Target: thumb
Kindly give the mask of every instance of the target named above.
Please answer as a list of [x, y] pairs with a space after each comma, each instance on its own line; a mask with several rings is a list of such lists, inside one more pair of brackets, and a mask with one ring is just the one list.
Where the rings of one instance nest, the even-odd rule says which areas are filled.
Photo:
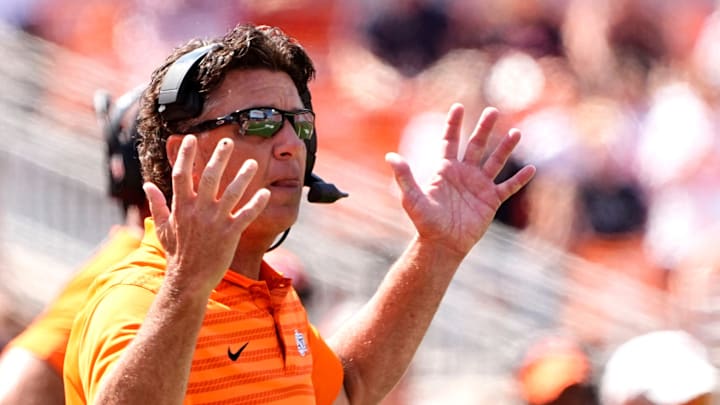
[[404, 196], [412, 198], [420, 193], [420, 188], [415, 179], [407, 162], [403, 157], [395, 153], [388, 153], [385, 157], [386, 162], [389, 163], [393, 171], [395, 180]]
[[165, 224], [169, 220], [170, 212], [164, 195], [158, 187], [153, 183], [147, 182], [143, 184], [143, 189], [149, 204], [150, 212], [157, 228]]

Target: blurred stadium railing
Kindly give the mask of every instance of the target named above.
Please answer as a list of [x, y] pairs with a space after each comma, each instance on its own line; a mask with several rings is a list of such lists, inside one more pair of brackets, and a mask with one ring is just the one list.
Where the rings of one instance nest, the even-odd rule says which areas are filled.
[[[91, 60], [70, 54], [59, 47], [0, 25], [0, 87], [0, 187], [0, 304], [5, 316], [18, 327], [28, 322], [105, 236], [111, 225], [120, 221], [120, 210], [107, 198], [103, 173], [104, 148], [92, 111], [92, 93], [99, 88], [123, 89], [124, 84], [115, 72]], [[495, 224], [458, 272], [410, 370], [408, 380], [416, 403], [431, 403], [438, 393], [447, 398], [451, 391], [464, 392], [473, 400], [508, 389], [512, 370], [525, 344], [539, 333], [559, 327], [561, 306], [572, 296], [587, 300], [588, 320], [596, 311], [612, 318], [611, 344], [662, 325], [650, 315], [631, 311], [618, 297], [624, 294], [642, 302], [661, 302], [664, 298], [619, 277], [613, 296], [599, 296], [573, 284], [566, 274], [569, 267], [582, 269], [595, 277], [608, 277], [605, 273], [538, 241], [529, 243], [513, 230]], [[390, 180], [365, 167], [357, 167], [343, 157], [321, 149], [317, 171], [349, 192], [351, 197], [332, 206], [303, 205], [299, 222], [284, 245], [303, 260], [315, 289], [309, 307], [311, 319], [320, 325], [330, 320], [320, 313], [329, 311], [342, 318], [342, 303], [363, 302], [373, 291], [411, 236], [411, 227], [391, 192]], [[486, 400], [490, 403], [511, 403], [511, 396]], [[604, 346], [591, 353], [601, 365]]]

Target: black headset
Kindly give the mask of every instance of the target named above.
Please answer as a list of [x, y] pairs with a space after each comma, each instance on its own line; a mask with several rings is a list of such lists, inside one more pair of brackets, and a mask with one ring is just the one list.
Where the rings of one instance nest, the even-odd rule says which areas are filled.
[[[158, 97], [158, 111], [166, 122], [170, 122], [197, 117], [201, 114], [204, 102], [204, 97], [199, 91], [199, 87], [195, 80], [195, 74], [200, 63], [205, 56], [219, 45], [209, 44], [195, 49], [178, 58], [168, 69], [162, 81]], [[304, 185], [309, 187], [307, 198], [309, 202], [318, 203], [332, 203], [343, 197], [348, 197], [347, 193], [341, 191], [333, 184], [326, 182], [312, 172], [316, 160], [317, 142], [317, 134], [314, 129], [313, 137], [305, 141], [307, 153]], [[310, 93], [306, 90], [305, 94], [300, 95], [306, 108], [312, 109]]]
[[[104, 90], [96, 90], [93, 102], [96, 116], [101, 126], [103, 135], [106, 145], [106, 172], [108, 180], [108, 192], [110, 196], [119, 200], [123, 205], [124, 210], [133, 205], [141, 207], [145, 204], [145, 196], [142, 186], [143, 182], [137, 148], [137, 129], [135, 116], [137, 112], [136, 106], [145, 86], [139, 86], [122, 95], [114, 102], [110, 94]], [[120, 159], [123, 167], [122, 173], [114, 172], [111, 167], [113, 159]], [[134, 114], [131, 116], [125, 117], [129, 114]]]

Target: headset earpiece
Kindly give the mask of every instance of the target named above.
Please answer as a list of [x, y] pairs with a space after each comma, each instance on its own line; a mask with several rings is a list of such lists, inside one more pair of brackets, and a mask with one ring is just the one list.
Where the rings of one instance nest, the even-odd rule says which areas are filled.
[[158, 111], [166, 122], [170, 122], [199, 116], [202, 111], [204, 101], [203, 97], [198, 91], [193, 74], [202, 59], [212, 50], [216, 48], [218, 44], [209, 44], [195, 49], [180, 57], [171, 65], [163, 79], [158, 96]]

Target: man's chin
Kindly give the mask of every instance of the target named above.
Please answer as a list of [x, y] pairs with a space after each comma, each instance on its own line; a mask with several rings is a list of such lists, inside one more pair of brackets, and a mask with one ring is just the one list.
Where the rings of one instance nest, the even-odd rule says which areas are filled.
[[267, 207], [253, 223], [248, 227], [248, 231], [252, 231], [253, 233], [271, 235], [278, 235], [293, 226], [297, 220], [299, 211], [299, 207], [289, 208], [291, 207]]

